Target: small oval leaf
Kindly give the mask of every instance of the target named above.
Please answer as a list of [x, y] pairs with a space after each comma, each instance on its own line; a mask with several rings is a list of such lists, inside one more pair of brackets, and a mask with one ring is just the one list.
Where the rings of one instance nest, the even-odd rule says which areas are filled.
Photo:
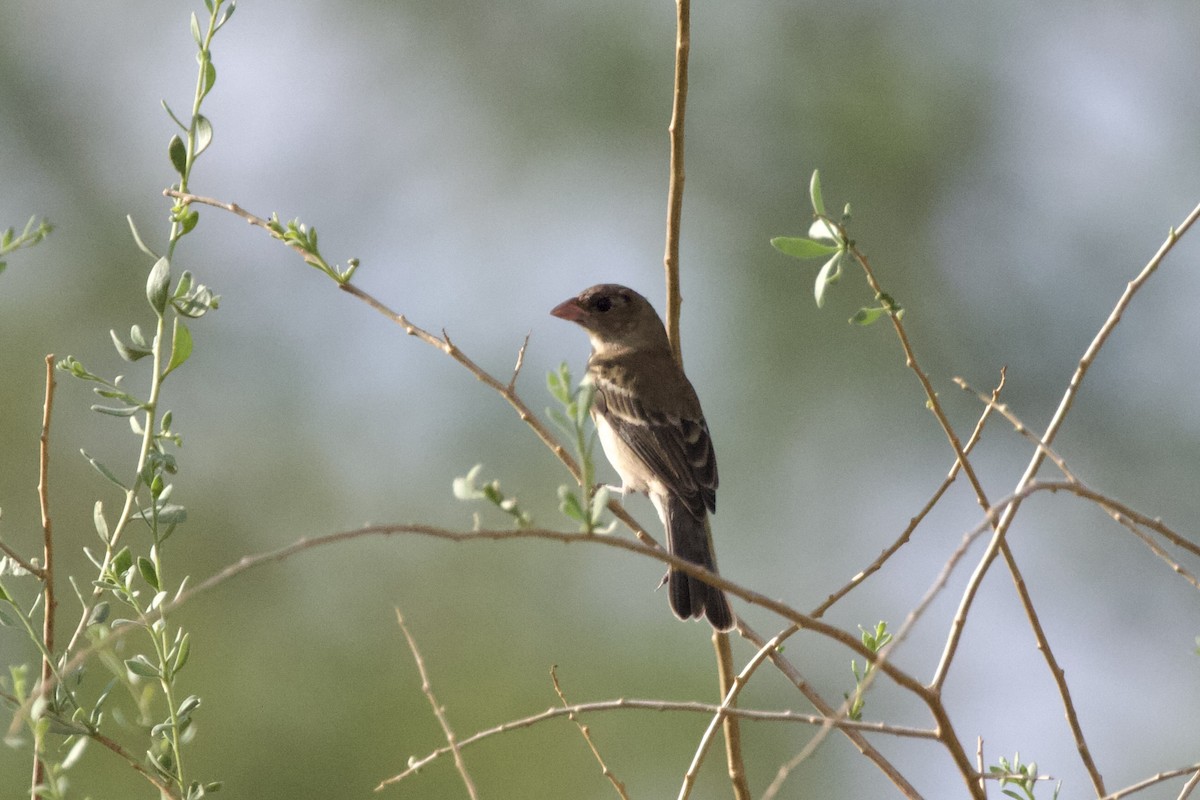
[[186, 175], [187, 159], [187, 153], [185, 144], [178, 134], [173, 135], [169, 143], [168, 152], [169, 158], [174, 169], [181, 176]]
[[153, 309], [161, 316], [165, 311], [169, 297], [170, 263], [165, 256], [156, 261], [147, 279], [146, 294], [148, 301]]
[[810, 180], [810, 198], [814, 212], [819, 216], [825, 216], [825, 210], [820, 182], [819, 170], [814, 170]]
[[190, 332], [184, 323], [177, 317], [174, 322], [171, 354], [169, 363], [164, 373], [166, 375], [187, 361], [193, 351], [193, 342]]
[[202, 115], [197, 115], [195, 121], [195, 155], [197, 156], [205, 150], [211, 143], [213, 135], [213, 131], [211, 123], [207, 118]]
[[786, 255], [805, 260], [819, 258], [838, 252], [839, 247], [803, 237], [775, 237], [769, 241], [775, 248]]

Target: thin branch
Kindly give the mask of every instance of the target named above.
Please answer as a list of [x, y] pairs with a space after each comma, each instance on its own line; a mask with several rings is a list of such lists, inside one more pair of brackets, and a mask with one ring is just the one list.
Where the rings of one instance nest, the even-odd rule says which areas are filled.
[[[778, 600], [765, 596], [691, 562], [670, 554], [661, 548], [648, 546], [627, 538], [537, 528], [457, 530], [422, 524], [371, 525], [300, 540], [275, 550], [244, 557], [220, 570], [203, 581], [179, 593], [171, 600], [160, 605], [145, 621], [150, 624], [198, 596], [249, 570], [271, 563], [281, 562], [308, 550], [367, 537], [412, 534], [459, 542], [486, 540], [537, 539], [567, 543], [579, 542], [612, 547], [654, 559], [670, 567], [684, 572], [726, 592], [779, 615], [802, 628], [810, 630], [838, 642], [860, 657], [875, 663], [879, 658], [852, 635], [834, 626], [808, 616]], [[915, 694], [928, 704], [935, 699], [917, 679], [889, 663], [881, 661], [875, 666], [900, 686]], [[81, 650], [59, 671], [69, 675], [101, 646], [109, 646], [138, 626], [123, 626], [112, 631], [104, 642]], [[14, 715], [13, 726], [20, 724], [29, 712], [29, 702]], [[1039, 485], [1027, 489], [1031, 493], [1048, 487]], [[935, 720], [940, 717], [935, 708]]]
[[[622, 800], [630, 800], [623, 783], [616, 776], [608, 766], [591, 736], [589, 727], [578, 720], [578, 714], [572, 713], [567, 716], [576, 725], [593, 755], [601, 767], [602, 773], [610, 782]], [[552, 666], [550, 670], [550, 674], [555, 692], [565, 708], [571, 708], [557, 678], [556, 667]]]
[[440, 705], [435, 696], [420, 652], [414, 638], [406, 625], [399, 609], [395, 609], [397, 621], [416, 664], [422, 682], [421, 689], [426, 696], [442, 729], [449, 749], [453, 755], [455, 766], [472, 800], [478, 800], [478, 793], [462, 758], [459, 746], [454, 733], [445, 714], [444, 708]]
[[[441, 338], [413, 324], [403, 315], [394, 311], [368, 293], [349, 283], [337, 283], [339, 288], [357, 298], [398, 325], [408, 334], [441, 351], [466, 368], [480, 381], [499, 394], [517, 413], [519, 418], [530, 427], [542, 442], [568, 470], [577, 481], [581, 481], [581, 472], [578, 464], [566, 449], [520, 398], [512, 384], [506, 385], [476, 364], [451, 342], [444, 332]], [[261, 228], [274, 236], [274, 232], [267, 220], [251, 213], [235, 203], [227, 203], [213, 198], [184, 193], [168, 188], [163, 194], [186, 203], [197, 203], [223, 209], [240, 217], [253, 226]], [[624, 508], [614, 497], [608, 504], [607, 509], [647, 545], [657, 547], [657, 542]], [[304, 258], [305, 254], [300, 246], [288, 244]]]
[[[812, 617], [820, 618], [836, 603], [878, 570], [902, 547], [910, 540], [912, 534], [951, 486], [960, 472], [962, 462], [956, 459], [943, 482], [919, 512], [913, 517], [897, 539], [889, 546], [866, 568], [858, 573], [845, 585], [829, 595], [823, 603], [811, 612]], [[980, 439], [985, 424], [993, 408], [990, 404], [986, 406], [964, 448], [964, 454], [969, 454]], [[1000, 379], [992, 395], [993, 402], [998, 397], [1006, 381], [1006, 371], [1002, 368]]]
[[[1137, 514], [1137, 518], [1149, 524], [1144, 524], [1131, 517], [1120, 503], [1088, 488], [1067, 466], [1064, 459], [1051, 448], [1045, 445], [1037, 434], [1026, 426], [1006, 404], [999, 403], [994, 406], [1013, 426], [1015, 430], [1044, 451], [1047, 458], [1052, 461], [1069, 483], [1081, 486], [1080, 495], [1096, 502], [1114, 520], [1125, 527], [1147, 545], [1153, 553], [1168, 564], [1171, 568], [1200, 590], [1200, 581], [1185, 568], [1175, 561], [1140, 529], [1147, 526], [1178, 547], [1200, 557], [1200, 546], [1167, 526], [1159, 519]], [[967, 392], [974, 391], [962, 378], [954, 378], [955, 382]], [[994, 402], [976, 393], [985, 404]]]
[[[721, 720], [726, 746], [726, 765], [735, 800], [750, 800], [751, 796], [744, 761], [740, 728], [740, 718], [726, 713]], [[728, 698], [728, 705], [736, 705], [737, 695], [730, 634], [724, 631], [713, 631], [712, 638], [717, 665], [719, 692], [721, 697]]]
[[[114, 740], [95, 730], [81, 730], [74, 735], [83, 736], [96, 742], [122, 759], [159, 791], [165, 800], [173, 800], [178, 797], [174, 789], [145, 767], [140, 761]], [[19, 701], [15, 696], [0, 690], [0, 698], [15, 707], [19, 706]], [[64, 722], [64, 724], [79, 727], [73, 723]]]
[[[778, 647], [766, 648], [766, 642], [743, 620], [739, 619], [738, 626], [739, 633], [762, 652], [766, 652], [771, 661], [790, 682], [797, 688], [822, 716], [827, 718], [834, 715], [835, 709], [827, 703], [800, 674], [793, 664], [783, 656]], [[885, 757], [863, 736], [861, 731], [851, 727], [835, 726], [853, 743], [860, 753], [874, 763], [905, 797], [911, 800], [922, 800], [922, 796], [889, 760]], [[801, 628], [793, 624], [772, 639], [780, 644]]]
[[527, 333], [520, 348], [519, 348], [515, 366], [510, 380], [505, 390], [510, 393], [515, 393], [515, 386], [524, 363], [525, 354], [531, 337], [531, 333]]
[[684, 157], [684, 134], [688, 85], [688, 62], [690, 50], [690, 0], [676, 0], [677, 14], [677, 28], [672, 115], [669, 127], [670, 152], [666, 245], [664, 259], [667, 304], [665, 325], [676, 361], [682, 364], [681, 345], [679, 327], [681, 300], [679, 269], [679, 249], [683, 193], [685, 180]]
[[[49, 505], [48, 473], [49, 467], [49, 437], [55, 385], [53, 353], [45, 357], [46, 372], [43, 417], [39, 443], [39, 474], [38, 493], [43, 535], [43, 558], [41, 574], [43, 597], [43, 653], [39, 687], [35, 695], [48, 699], [51, 695], [50, 687], [54, 676], [53, 659], [55, 632], [55, 613], [57, 602], [55, 595], [53, 529]], [[41, 756], [44, 743], [42, 735], [35, 731], [31, 785], [31, 798], [37, 799], [39, 787], [45, 783], [45, 764]]]
[[[690, 0], [676, 0], [676, 39], [672, 101], [672, 112], [669, 128], [670, 147], [666, 234], [664, 265], [666, 289], [666, 314], [665, 327], [676, 363], [683, 364], [680, 331], [681, 299], [679, 259], [683, 195], [685, 183], [685, 128], [690, 48]], [[735, 800], [751, 800], [742, 753], [739, 720], [734, 716], [725, 715], [722, 720], [726, 743], [727, 766]], [[717, 667], [720, 696], [727, 697], [733, 687], [733, 656], [728, 632], [714, 632], [713, 639]]]
[[[550, 708], [532, 716], [506, 722], [460, 740], [459, 747], [465, 748], [485, 739], [517, 729], [524, 728], [552, 719], [587, 713], [621, 710], [677, 711], [710, 715], [722, 712], [721, 706], [705, 703], [622, 698], [612, 700]], [[767, 722], [785, 722], [818, 725], [828, 721], [819, 715], [797, 713], [789, 710], [774, 711], [734, 708], [726, 708], [723, 712], [743, 719]], [[836, 725], [847, 729], [906, 738], [932, 740], [937, 738], [936, 732], [929, 729], [893, 725], [876, 722], [861, 722], [842, 720]], [[450, 752], [449, 747], [442, 747], [421, 758], [411, 758], [405, 770], [383, 781], [376, 787], [376, 791], [406, 778]]]
[[24, 570], [28, 572], [42, 581], [44, 573], [41, 567], [26, 559], [1, 540], [0, 541], [0, 551]]
[[1100, 798], [1099, 800], [1119, 800], [1168, 780], [1189, 775], [1195, 780], [1195, 776], [1200, 775], [1200, 763], [1181, 768], [1160, 772], [1148, 778]]
[[1038, 649], [1047, 663], [1063, 704], [1065, 716], [1078, 752], [1098, 797], [1106, 793], [1103, 779], [1088, 746], [1065, 676], [1065, 671], [1060, 665], [1049, 644], [1048, 638], [1036, 612], [1026, 584], [1018, 568], [1008, 542], [1003, 540], [1000, 549], [1015, 583], [1019, 598], [1035, 637]]
[[678, 800], [687, 800], [694, 786], [696, 777], [718, 729], [722, 728], [728, 716], [725, 710], [736, 706], [736, 701], [742, 689], [746, 686], [749, 679], [757, 669], [784, 640], [783, 634], [779, 634], [759, 647], [755, 655], [732, 680], [720, 706], [722, 710], [714, 716], [701, 738], [691, 763], [685, 773]]
[[1186, 800], [1199, 785], [1200, 787], [1200, 771], [1198, 771], [1187, 781], [1178, 796], [1177, 800]]
[[96, 731], [87, 733], [89, 737], [124, 760], [130, 766], [159, 791], [163, 800], [172, 800], [178, 797], [177, 791], [148, 769], [134, 756], [114, 740]]
[[[1171, 228], [1164, 243], [1137, 276], [1128, 283], [1120, 298], [1079, 361], [1061, 400], [1041, 440], [1047, 448], [1052, 444], [1072, 407], [1087, 372], [1136, 294], [1156, 271], [1169, 252], [1200, 216], [1200, 205], [1197, 205], [1176, 230]], [[1007, 507], [984, 554], [969, 581], [952, 624], [935, 677], [934, 684], [939, 686], [957, 650], [966, 617], [986, 573], [998, 553], [1011, 522], [1019, 507], [1018, 503]], [[1017, 485], [1017, 494], [1034, 479], [1045, 458], [1045, 452], [1040, 446], [1035, 452]]]

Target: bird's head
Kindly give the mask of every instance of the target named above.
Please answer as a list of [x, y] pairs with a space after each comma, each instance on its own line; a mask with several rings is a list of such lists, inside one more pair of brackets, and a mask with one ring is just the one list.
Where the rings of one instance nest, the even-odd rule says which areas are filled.
[[664, 326], [654, 309], [646, 298], [629, 288], [616, 284], [600, 284], [587, 289], [578, 295], [558, 305], [550, 312], [553, 316], [577, 323], [587, 331], [596, 351], [601, 352], [609, 348], [669, 348]]

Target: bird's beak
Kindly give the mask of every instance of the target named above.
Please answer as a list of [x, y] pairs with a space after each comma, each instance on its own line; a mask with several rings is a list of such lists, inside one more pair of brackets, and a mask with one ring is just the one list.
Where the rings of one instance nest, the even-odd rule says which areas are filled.
[[550, 314], [558, 318], [578, 323], [586, 316], [585, 311], [580, 305], [577, 298], [571, 298], [552, 309]]

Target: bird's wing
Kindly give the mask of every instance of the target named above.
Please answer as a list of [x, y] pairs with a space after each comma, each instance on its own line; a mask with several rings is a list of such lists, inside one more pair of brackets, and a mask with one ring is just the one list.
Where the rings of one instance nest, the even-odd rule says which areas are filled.
[[702, 517], [706, 510], [715, 511], [715, 495], [718, 479], [715, 455], [707, 425], [702, 416], [697, 417], [653, 409], [628, 388], [628, 381], [615, 379], [613, 366], [600, 365], [593, 369], [592, 380], [596, 390], [592, 411], [603, 416], [617, 435], [644, 463], [654, 476], [679, 498], [694, 516]]

